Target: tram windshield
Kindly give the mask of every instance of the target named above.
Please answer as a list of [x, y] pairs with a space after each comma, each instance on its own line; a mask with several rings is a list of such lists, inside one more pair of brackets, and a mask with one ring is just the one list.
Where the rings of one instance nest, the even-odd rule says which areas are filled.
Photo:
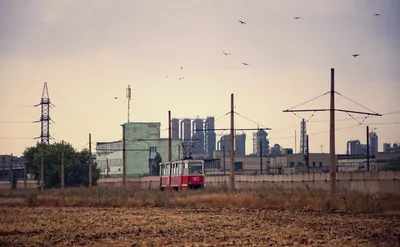
[[203, 174], [203, 166], [202, 162], [192, 162], [194, 163], [189, 163], [189, 174]]

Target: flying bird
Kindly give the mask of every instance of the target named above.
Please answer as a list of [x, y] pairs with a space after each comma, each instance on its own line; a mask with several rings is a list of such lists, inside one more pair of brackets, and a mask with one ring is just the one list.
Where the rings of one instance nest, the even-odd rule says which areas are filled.
[[241, 62], [243, 65], [248, 66], [250, 64], [242, 62]]
[[237, 21], [241, 24], [246, 24], [246, 22], [239, 20]]
[[299, 19], [301, 17], [294, 17], [294, 19]]
[[182, 70], [184, 68], [182, 67], [179, 69]]
[[351, 56], [355, 57], [359, 56], [359, 54], [354, 54]]
[[114, 99], [118, 99], [118, 97], [114, 97]]
[[375, 14], [373, 15], [375, 16], [379, 16], [381, 15], [377, 13]]
[[180, 77], [179, 80], [184, 79], [184, 77]]
[[221, 52], [225, 55], [230, 55], [230, 53]]

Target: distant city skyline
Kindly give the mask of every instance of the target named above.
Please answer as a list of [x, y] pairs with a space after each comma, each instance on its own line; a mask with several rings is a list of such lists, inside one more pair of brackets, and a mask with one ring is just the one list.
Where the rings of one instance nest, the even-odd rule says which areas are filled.
[[[400, 28], [400, 0], [359, 0], [353, 1], [311, 0], [306, 3], [293, 0], [285, 1], [204, 1], [195, 3], [179, 0], [173, 2], [124, 0], [111, 1], [101, 0], [89, 0], [84, 2], [61, 0], [14, 1], [6, 0], [0, 2], [0, 153], [20, 155], [27, 146], [35, 145], [34, 137], [40, 136], [40, 125], [31, 123], [40, 119], [40, 109], [32, 107], [40, 102], [43, 83], [47, 82], [50, 98], [55, 107], [50, 109], [50, 115], [55, 123], [50, 125], [51, 142], [65, 140], [78, 149], [88, 146], [88, 133], [92, 133], [92, 142], [120, 140], [122, 136], [122, 126], [127, 118], [126, 87], [131, 84], [132, 94], [130, 121], [161, 122], [161, 137], [167, 137], [168, 110], [172, 111], [172, 117], [188, 118], [214, 116], [217, 128], [229, 128], [230, 94], [235, 94], [235, 126], [241, 128], [269, 127], [268, 136], [272, 148], [276, 143], [299, 151], [300, 123], [302, 118], [306, 119], [310, 143], [310, 152], [329, 152], [329, 112], [291, 114], [282, 111], [330, 90], [330, 69], [335, 67], [336, 91], [384, 116], [364, 118], [355, 114], [336, 113], [336, 153], [346, 153], [346, 142], [355, 138], [365, 143], [366, 123], [380, 136], [378, 146], [381, 151], [383, 143], [400, 142], [400, 97]], [[336, 94], [336, 108], [365, 111], [362, 107]], [[329, 108], [329, 94], [298, 108]], [[252, 153], [252, 131], [246, 131], [246, 153]], [[228, 132], [217, 131], [217, 139]], [[238, 20], [246, 22], [243, 26]], [[295, 148], [295, 129], [297, 137]]]

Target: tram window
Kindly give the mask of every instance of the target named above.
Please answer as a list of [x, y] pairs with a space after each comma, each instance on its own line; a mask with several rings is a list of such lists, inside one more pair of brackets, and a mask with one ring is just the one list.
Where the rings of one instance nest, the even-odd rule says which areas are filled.
[[193, 163], [189, 163], [189, 174], [202, 174], [203, 172], [203, 167], [201, 162], [195, 162]]
[[188, 175], [189, 174], [189, 170], [188, 163], [185, 163], [184, 165], [184, 169], [183, 173], [184, 175]]

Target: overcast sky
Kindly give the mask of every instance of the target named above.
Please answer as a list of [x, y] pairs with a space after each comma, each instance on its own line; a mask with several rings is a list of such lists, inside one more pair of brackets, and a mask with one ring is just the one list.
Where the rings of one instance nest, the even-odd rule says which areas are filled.
[[[127, 108], [125, 90], [128, 84], [132, 86], [131, 121], [156, 121], [162, 123], [162, 131], [167, 128], [168, 109], [176, 117], [204, 117], [212, 115], [218, 118], [230, 110], [230, 93], [235, 93], [235, 112], [272, 129], [269, 133], [271, 145], [278, 143], [285, 147], [295, 147], [295, 129], [299, 136], [300, 118], [309, 119], [313, 112], [296, 115], [281, 112], [330, 90], [330, 69], [335, 67], [336, 91], [380, 114], [400, 111], [400, 1], [396, 0], [246, 0], [203, 0], [139, 1], [117, 0], [113, 1], [101, 0], [72, 1], [68, 0], [1, 0], [0, 8], [0, 153], [21, 154], [26, 146], [35, 144], [33, 138], [40, 135], [40, 124], [27, 123], [40, 119], [40, 108], [29, 107], [40, 102], [43, 83], [47, 81], [51, 100], [55, 105], [50, 114], [55, 123], [51, 125], [50, 134], [58, 141], [64, 140], [70, 142], [77, 148], [85, 147], [90, 131], [93, 141], [113, 141], [121, 138], [121, 124], [127, 120]], [[310, 152], [329, 152], [329, 122], [329, 113], [317, 112], [308, 122], [307, 131], [310, 135]], [[363, 123], [377, 129], [380, 151], [384, 142], [400, 141], [400, 123], [400, 113], [368, 118]], [[347, 140], [358, 139], [365, 144], [365, 125], [336, 131], [336, 151], [344, 154]], [[330, 96], [326, 95], [297, 109], [328, 108]], [[345, 113], [337, 113], [337, 128], [357, 125], [358, 122]], [[369, 111], [337, 95], [336, 108]], [[257, 124], [236, 115], [236, 128], [256, 128]], [[229, 128], [229, 116], [216, 121], [216, 128]], [[252, 132], [247, 132], [247, 151], [252, 152]], [[247, 25], [241, 25], [238, 20], [246, 21]], [[353, 52], [361, 55], [356, 58], [352, 57]], [[222, 51], [232, 54], [226, 57]], [[167, 137], [167, 130], [161, 133]]]

